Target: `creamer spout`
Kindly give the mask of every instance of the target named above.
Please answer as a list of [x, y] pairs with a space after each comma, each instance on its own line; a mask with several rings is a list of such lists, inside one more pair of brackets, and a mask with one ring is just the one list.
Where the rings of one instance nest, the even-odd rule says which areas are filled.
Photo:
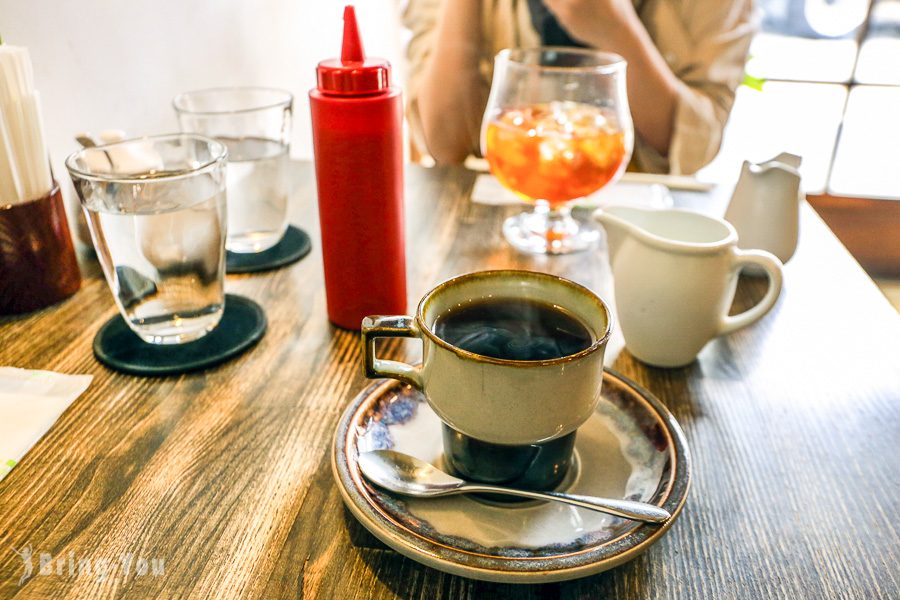
[[629, 220], [627, 214], [628, 209], [621, 210], [616, 207], [598, 208], [593, 214], [593, 219], [604, 227], [607, 233], [607, 241], [611, 259], [617, 253], [622, 243], [630, 233], [633, 226]]

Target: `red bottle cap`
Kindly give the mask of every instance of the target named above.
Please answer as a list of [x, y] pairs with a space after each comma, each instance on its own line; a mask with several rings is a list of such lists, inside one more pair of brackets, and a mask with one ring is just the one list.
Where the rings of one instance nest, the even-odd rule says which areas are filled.
[[317, 67], [318, 88], [322, 93], [338, 95], [361, 95], [377, 93], [389, 88], [391, 68], [387, 60], [375, 58], [366, 58], [358, 29], [353, 5], [346, 5], [344, 11], [344, 27], [341, 59], [329, 59], [320, 62]]

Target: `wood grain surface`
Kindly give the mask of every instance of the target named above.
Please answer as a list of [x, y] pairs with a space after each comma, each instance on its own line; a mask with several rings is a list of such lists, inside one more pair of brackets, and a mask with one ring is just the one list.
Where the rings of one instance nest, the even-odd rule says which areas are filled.
[[[206, 372], [163, 378], [141, 378], [115, 373], [98, 364], [91, 352], [91, 338], [116, 309], [105, 282], [88, 262], [83, 289], [67, 302], [23, 318], [0, 321], [0, 365], [94, 375], [93, 383], [0, 485], [0, 598], [216, 598], [396, 598], [701, 598], [900, 598], [900, 506], [900, 318], [814, 212], [804, 205], [800, 248], [785, 270], [785, 290], [772, 313], [754, 326], [710, 343], [692, 366], [675, 370], [654, 369], [632, 359], [617, 332], [610, 344], [608, 363], [658, 396], [680, 420], [692, 447], [695, 478], [685, 512], [664, 539], [632, 563], [580, 581], [540, 586], [512, 586], [471, 581], [426, 568], [386, 548], [361, 527], [343, 507], [329, 465], [330, 442], [342, 409], [365, 386], [358, 334], [335, 329], [326, 322], [313, 177], [310, 164], [296, 164], [292, 221], [313, 235], [314, 253], [296, 265], [268, 274], [227, 277], [226, 291], [252, 297], [266, 309], [270, 328], [258, 346], [236, 360]], [[409, 169], [407, 176], [410, 307], [431, 286], [452, 275], [479, 269], [516, 267], [553, 272], [581, 282], [612, 301], [612, 282], [605, 250], [566, 257], [533, 257], [516, 253], [501, 239], [501, 220], [518, 209], [481, 206], [468, 201], [474, 175], [464, 169]], [[735, 311], [761, 299], [766, 283], [747, 279], [738, 288]], [[722, 214], [721, 196], [683, 194], [678, 203]], [[418, 351], [414, 343], [393, 340], [381, 354], [413, 360]], [[34, 552], [34, 573], [20, 585], [24, 561], [13, 551], [28, 547]], [[52, 574], [40, 574], [38, 560], [41, 553], [53, 556]], [[149, 571], [149, 560], [164, 561], [162, 574]], [[95, 570], [78, 572], [78, 560], [91, 560]], [[105, 577], [95, 571], [101, 560], [111, 561]], [[123, 555], [134, 560], [127, 574], [120, 561]]]
[[826, 195], [809, 196], [810, 204], [867, 272], [877, 277], [900, 278], [900, 199], [882, 199], [842, 197]]

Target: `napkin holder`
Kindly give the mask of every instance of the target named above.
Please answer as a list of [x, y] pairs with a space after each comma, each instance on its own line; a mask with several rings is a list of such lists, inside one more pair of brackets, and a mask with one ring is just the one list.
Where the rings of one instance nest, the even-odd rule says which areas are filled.
[[6, 204], [0, 198], [0, 315], [9, 315], [33, 311], [51, 305], [72, 295], [80, 288], [81, 277], [70, 233], [60, 186], [54, 180], [52, 190], [42, 197], [22, 203]]

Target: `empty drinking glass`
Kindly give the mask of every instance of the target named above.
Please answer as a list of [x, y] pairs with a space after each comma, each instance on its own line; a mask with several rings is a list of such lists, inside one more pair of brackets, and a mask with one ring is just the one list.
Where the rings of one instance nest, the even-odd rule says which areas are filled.
[[225, 176], [227, 151], [223, 143], [198, 135], [175, 134], [129, 140], [80, 150], [67, 158], [66, 163], [88, 221], [92, 239], [106, 278], [121, 313], [132, 330], [146, 342], [154, 344], [178, 344], [198, 339], [216, 327], [223, 314], [226, 218]]
[[197, 133], [216, 138], [227, 146], [229, 155], [227, 179], [228, 197], [228, 227], [227, 250], [238, 253], [254, 253], [263, 251], [277, 244], [287, 230], [287, 204], [289, 188], [289, 154], [293, 96], [289, 92], [266, 88], [245, 87], [210, 89], [184, 93], [175, 97], [173, 103], [182, 131]]

